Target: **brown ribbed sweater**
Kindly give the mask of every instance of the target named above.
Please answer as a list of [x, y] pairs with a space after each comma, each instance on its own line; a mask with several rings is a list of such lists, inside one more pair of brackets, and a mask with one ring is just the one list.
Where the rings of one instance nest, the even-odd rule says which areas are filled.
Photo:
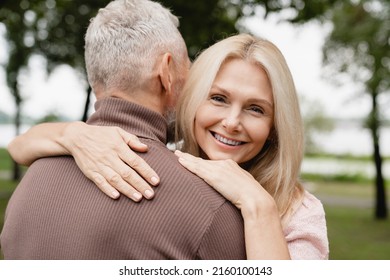
[[179, 164], [175, 155], [165, 147], [166, 121], [162, 116], [141, 106], [114, 98], [107, 98], [96, 103], [96, 111], [89, 120], [90, 124], [106, 126], [118, 126], [138, 136], [149, 148], [149, 152], [140, 154], [161, 177], [161, 183], [155, 190], [156, 194], [154, 199], [150, 201], [144, 199], [138, 204], [123, 196], [116, 200], [107, 197], [89, 180], [79, 170], [72, 157], [56, 157], [39, 159], [32, 164], [11, 198], [7, 207], [4, 226], [0, 238], [1, 246], [5, 259], [188, 259], [246, 259], [242, 217], [238, 210], [202, 180], [186, 170]]

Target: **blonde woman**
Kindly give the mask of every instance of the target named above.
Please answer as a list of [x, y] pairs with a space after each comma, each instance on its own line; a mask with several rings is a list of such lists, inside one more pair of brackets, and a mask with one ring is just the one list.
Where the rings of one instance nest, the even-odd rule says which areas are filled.
[[[291, 74], [281, 52], [271, 42], [242, 33], [220, 41], [203, 52], [192, 65], [184, 89], [177, 104], [176, 131], [176, 143], [182, 152], [175, 152], [182, 165], [202, 178], [240, 209], [244, 220], [247, 259], [327, 259], [329, 254], [325, 214], [321, 202], [303, 188], [299, 180], [300, 167], [303, 155], [303, 129], [296, 92]], [[121, 191], [127, 187], [126, 179], [113, 179], [105, 169], [109, 166], [123, 177], [128, 171], [127, 163], [136, 162], [134, 155], [125, 154], [120, 147], [111, 152], [101, 148], [117, 143], [122, 147], [128, 143], [132, 148], [142, 147], [137, 139], [117, 129], [91, 127], [81, 123], [63, 124], [47, 124], [37, 126], [15, 140], [9, 147], [11, 155], [23, 163], [30, 163], [40, 155], [73, 154], [78, 160], [79, 166], [87, 176], [99, 174], [100, 188], [113, 197], [111, 184]], [[148, 178], [157, 177], [141, 164], [136, 170]], [[53, 145], [29, 144], [27, 139], [43, 140]], [[107, 142], [97, 136], [103, 134]], [[26, 149], [35, 152], [27, 154]], [[54, 128], [48, 132], [48, 126]]]

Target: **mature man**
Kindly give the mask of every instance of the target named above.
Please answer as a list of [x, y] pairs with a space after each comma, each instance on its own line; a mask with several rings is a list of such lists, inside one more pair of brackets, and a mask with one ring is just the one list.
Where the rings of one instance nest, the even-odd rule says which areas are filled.
[[245, 259], [245, 249], [242, 218], [238, 210], [200, 179], [180, 166], [175, 156], [166, 148], [167, 114], [173, 107], [186, 75], [189, 65], [185, 44], [177, 28], [179, 20], [159, 4], [148, 0], [115, 0], [100, 10], [88, 28], [86, 36], [85, 58], [89, 81], [97, 97], [96, 110], [89, 120], [89, 124], [105, 126], [118, 126], [138, 136], [149, 148], [149, 152], [141, 155], [159, 175], [161, 179], [156, 198], [152, 202], [145, 200], [135, 203], [124, 196], [114, 200], [106, 196], [87, 178], [80, 171], [72, 157], [55, 157], [39, 159], [32, 164], [10, 200], [1, 237], [1, 246], [5, 259]]

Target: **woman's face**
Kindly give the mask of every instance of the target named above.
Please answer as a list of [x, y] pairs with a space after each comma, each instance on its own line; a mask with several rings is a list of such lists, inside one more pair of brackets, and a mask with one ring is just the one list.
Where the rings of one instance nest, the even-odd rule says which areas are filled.
[[195, 137], [201, 149], [208, 158], [214, 160], [231, 159], [239, 163], [243, 163], [248, 161], [257, 155], [261, 150], [270, 133], [273, 123], [273, 97], [270, 83], [264, 70], [260, 67], [240, 59], [233, 59], [225, 62], [220, 69], [213, 83], [209, 94], [207, 98], [198, 109], [195, 118]]

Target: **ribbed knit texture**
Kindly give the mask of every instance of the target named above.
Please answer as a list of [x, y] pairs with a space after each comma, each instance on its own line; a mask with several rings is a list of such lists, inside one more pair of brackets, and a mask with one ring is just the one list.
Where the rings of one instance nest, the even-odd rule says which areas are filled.
[[57, 157], [40, 159], [31, 166], [10, 200], [1, 237], [1, 245], [5, 259], [242, 259], [246, 259], [242, 216], [238, 210], [202, 180], [186, 170], [179, 164], [175, 155], [165, 147], [166, 129], [166, 121], [162, 116], [141, 106], [114, 98], [107, 98], [96, 103], [96, 111], [87, 123], [97, 125], [116, 125], [136, 135], [149, 147], [148, 153], [139, 153], [161, 177], [161, 184], [155, 188], [156, 195], [152, 202], [144, 199], [138, 204], [123, 196], [116, 200], [107, 197], [89, 180], [82, 174], [71, 157]]

